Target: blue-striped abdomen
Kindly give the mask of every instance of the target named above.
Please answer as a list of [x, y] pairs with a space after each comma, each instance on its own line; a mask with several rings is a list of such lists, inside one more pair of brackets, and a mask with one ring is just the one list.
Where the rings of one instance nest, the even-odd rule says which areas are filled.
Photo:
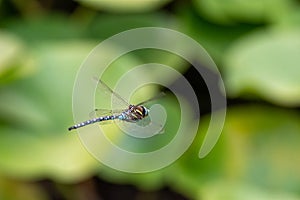
[[81, 123], [79, 123], [75, 125], [68, 128], [69, 132], [71, 130], [80, 128], [84, 126], [98, 122], [110, 120], [113, 120], [117, 118], [117, 116], [111, 115], [112, 116], [108, 116], [100, 117], [88, 120]]

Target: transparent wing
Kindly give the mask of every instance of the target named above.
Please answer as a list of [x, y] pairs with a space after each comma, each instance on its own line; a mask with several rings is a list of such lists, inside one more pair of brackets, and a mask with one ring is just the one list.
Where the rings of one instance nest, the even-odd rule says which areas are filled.
[[126, 101], [118, 94], [116, 93], [108, 86], [102, 81], [95, 77], [93, 78], [97, 83], [97, 89], [100, 93], [101, 94], [105, 96], [109, 99], [113, 101], [112, 102], [114, 106], [115, 107], [125, 109], [129, 107], [127, 106], [131, 105]]
[[103, 116], [114, 115], [118, 115], [122, 113], [123, 112], [125, 111], [123, 110], [117, 110], [101, 109], [96, 109], [90, 113], [90, 117], [93, 118]]
[[159, 133], [163, 133], [164, 131], [164, 126], [161, 124], [152, 120], [151, 119], [149, 116], [143, 119], [138, 121], [137, 124], [140, 126], [144, 127], [150, 125], [151, 128], [154, 129], [158, 129], [160, 130]]
[[[158, 134], [164, 133], [164, 126], [156, 122], [152, 121], [150, 117], [148, 116], [141, 120], [137, 121], [132, 121], [125, 120], [118, 124], [120, 125], [122, 130], [129, 133], [132, 135], [139, 137], [146, 137], [152, 135], [152, 136]], [[147, 129], [142, 129], [140, 128], [144, 127]]]
[[165, 94], [167, 93], [161, 92], [160, 93], [153, 97], [149, 99], [139, 103], [139, 104], [136, 105], [143, 105], [156, 100], [161, 98], [167, 95]]

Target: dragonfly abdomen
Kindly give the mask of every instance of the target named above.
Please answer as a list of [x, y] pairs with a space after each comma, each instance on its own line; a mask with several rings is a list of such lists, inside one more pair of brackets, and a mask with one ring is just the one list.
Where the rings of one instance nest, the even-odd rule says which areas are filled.
[[71, 130], [80, 128], [87, 125], [103, 121], [112, 120], [116, 119], [119, 116], [112, 115], [110, 116], [108, 116], [100, 117], [88, 120], [77, 124], [68, 128], [69, 132]]

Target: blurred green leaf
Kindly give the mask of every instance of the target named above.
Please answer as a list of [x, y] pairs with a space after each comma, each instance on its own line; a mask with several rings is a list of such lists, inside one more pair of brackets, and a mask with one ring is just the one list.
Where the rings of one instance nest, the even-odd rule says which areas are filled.
[[294, 7], [294, 9], [287, 15], [286, 15], [278, 20], [278, 24], [275, 25], [282, 26], [283, 29], [284, 28], [289, 29], [287, 28], [293, 29], [300, 28], [300, 11], [298, 7]]
[[[208, 52], [212, 57], [217, 64], [221, 63], [224, 54], [228, 48], [231, 44], [233, 42], [238, 38], [257, 28], [259, 26], [253, 25], [240, 24], [229, 26], [219, 26], [215, 24], [208, 22], [197, 14], [194, 8], [189, 5], [187, 6], [182, 6], [178, 11], [177, 15], [182, 26], [180, 26], [181, 31], [182, 31], [194, 39], [202, 45]], [[221, 64], [217, 67], [222, 67]]]
[[171, 1], [172, 0], [146, 0], [142, 1], [138, 0], [126, 0], [120, 1], [100, 0], [76, 0], [79, 2], [84, 5], [86, 5], [94, 8], [108, 11], [119, 12], [142, 12], [154, 10], [160, 7], [161, 7]]
[[194, 194], [198, 194], [200, 199], [206, 198], [213, 199], [248, 199], [246, 194], [253, 194], [253, 198], [271, 199], [275, 196], [282, 197], [289, 199], [299, 199], [299, 195], [300, 172], [298, 167], [300, 163], [300, 159], [297, 152], [299, 152], [300, 131], [300, 127], [299, 123], [300, 117], [298, 113], [272, 107], [252, 106], [243, 106], [229, 109], [227, 113], [227, 118], [221, 138], [211, 153], [203, 159], [198, 159], [198, 154], [202, 136], [203, 138], [210, 117], [202, 118], [202, 125], [193, 145], [179, 161], [173, 166], [174, 170], [172, 174], [177, 173], [176, 177], [169, 176], [171, 185], [175, 188], [188, 196], [194, 197]]
[[271, 102], [274, 103], [287, 106], [300, 106], [300, 72], [299, 68], [300, 60], [300, 30], [292, 30], [284, 31], [276, 29], [274, 30], [260, 31], [243, 38], [235, 43], [225, 56], [225, 80], [228, 94], [233, 97], [236, 97], [245, 94], [250, 98], [249, 94], [254, 94]]
[[238, 22], [260, 23], [269, 22], [275, 22], [285, 15], [289, 13], [292, 9], [293, 1], [289, 0], [275, 0], [271, 1], [267, 0], [258, 0], [254, 1], [240, 0], [231, 0], [227, 1], [213, 0], [194, 0], [194, 3], [198, 9], [200, 14], [204, 16], [211, 21], [220, 24], [230, 24]]
[[299, 189], [297, 186], [300, 182], [300, 175], [298, 166], [300, 163], [300, 159], [297, 152], [299, 152], [300, 130], [299, 121], [300, 117], [298, 113], [281, 109], [277, 109], [273, 107], [258, 107], [250, 106], [248, 107], [239, 107], [234, 109], [229, 113], [225, 127], [223, 137], [227, 147], [226, 164], [228, 177], [232, 179], [245, 180], [249, 183], [268, 188], [276, 188], [277, 191], [299, 193]]
[[105, 39], [121, 32], [124, 31], [136, 28], [145, 27], [164, 27], [169, 28], [176, 27], [177, 21], [175, 17], [169, 14], [164, 12], [159, 11], [157, 12], [146, 13], [122, 14], [114, 14], [100, 13], [90, 20], [88, 24], [88, 29], [86, 33], [89, 37], [96, 38], [101, 38]]
[[7, 32], [0, 32], [0, 84], [28, 75], [32, 73], [34, 73], [34, 63], [33, 63], [31, 55], [30, 55], [26, 52], [26, 48], [21, 40], [14, 35]]
[[79, 22], [66, 17], [64, 14], [53, 13], [48, 15], [40, 15], [37, 17], [27, 18], [23, 18], [19, 19], [19, 18], [8, 20], [3, 25], [8, 31], [12, 32], [22, 38], [24, 42], [28, 44], [33, 45], [42, 43], [46, 41], [55, 41], [64, 39], [65, 40], [72, 40], [77, 39], [84, 36], [85, 30]]
[[265, 190], [264, 188], [258, 187], [254, 185], [248, 185], [243, 183], [237, 182], [229, 182], [220, 180], [218, 181], [206, 184], [203, 187], [197, 194], [199, 200], [203, 199], [208, 200], [222, 200], [226, 199], [235, 200], [254, 200], [252, 199], [259, 200], [299, 200], [299, 196], [292, 194], [282, 192]]

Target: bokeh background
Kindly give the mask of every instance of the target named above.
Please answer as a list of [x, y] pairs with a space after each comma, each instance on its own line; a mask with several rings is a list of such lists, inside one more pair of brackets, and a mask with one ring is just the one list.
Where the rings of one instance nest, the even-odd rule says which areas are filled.
[[[164, 199], [228, 200], [276, 199], [293, 200], [300, 199], [300, 116], [299, 111], [300, 99], [300, 0], [224, 0], [124, 0], [120, 1], [94, 0], [61, 1], [57, 0], [0, 0], [0, 200], [80, 200], [141, 199], [149, 200]], [[197, 155], [209, 120], [210, 112], [209, 98], [204, 82], [194, 77], [193, 67], [163, 52], [150, 50], [124, 58], [115, 65], [133, 66], [138, 63], [159, 62], [172, 66], [181, 72], [192, 84], [199, 98], [202, 116], [196, 140], [184, 155], [172, 165], [155, 172], [143, 174], [129, 174], [116, 171], [104, 166], [93, 158], [84, 148], [75, 133], [68, 133], [66, 128], [73, 124], [72, 111], [72, 90], [77, 71], [88, 54], [99, 42], [119, 32], [134, 28], [147, 26], [164, 27], [183, 32], [199, 42], [210, 54], [218, 66], [226, 87], [228, 106], [227, 115], [223, 132], [216, 146], [208, 156], [200, 160]], [[121, 70], [111, 70], [109, 77], [113, 79]]]

